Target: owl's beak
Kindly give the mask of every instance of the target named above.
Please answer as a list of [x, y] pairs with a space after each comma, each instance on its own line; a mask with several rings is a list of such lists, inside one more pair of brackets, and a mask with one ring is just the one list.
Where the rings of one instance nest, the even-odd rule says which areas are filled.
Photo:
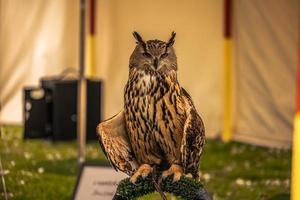
[[157, 69], [159, 65], [159, 61], [158, 58], [155, 58], [154, 61], [153, 66], [154, 64], [155, 69]]

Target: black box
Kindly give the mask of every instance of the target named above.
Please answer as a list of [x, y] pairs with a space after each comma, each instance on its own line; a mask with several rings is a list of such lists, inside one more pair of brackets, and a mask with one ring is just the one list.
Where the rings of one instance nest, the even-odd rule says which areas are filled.
[[49, 114], [48, 110], [48, 106], [46, 102], [46, 97], [45, 92], [42, 88], [36, 87], [26, 87], [23, 91], [23, 109], [24, 131], [24, 138], [42, 138], [51, 137], [51, 125], [47, 123], [51, 117]]
[[[48, 79], [41, 79], [41, 88], [45, 93], [40, 103], [43, 107], [42, 112], [37, 112], [32, 121], [25, 121], [25, 139], [30, 131], [26, 126], [31, 125], [28, 127], [36, 126], [34, 134], [38, 137], [38, 132], [41, 131], [40, 137], [51, 136], [55, 141], [60, 140], [72, 140], [77, 138], [77, 114], [78, 80], [74, 79], [68, 80], [52, 79], [46, 78]], [[86, 97], [86, 140], [96, 140], [96, 127], [101, 120], [101, 109], [102, 95], [101, 91], [102, 87], [102, 82], [99, 80], [86, 79], [87, 92]], [[41, 111], [41, 106], [38, 107]], [[42, 132], [42, 127], [44, 128]]]

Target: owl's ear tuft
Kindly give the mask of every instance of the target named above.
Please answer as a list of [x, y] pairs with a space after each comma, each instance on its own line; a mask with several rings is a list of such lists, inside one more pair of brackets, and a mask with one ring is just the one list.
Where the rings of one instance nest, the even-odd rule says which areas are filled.
[[136, 40], [137, 44], [140, 44], [144, 46], [145, 44], [145, 43], [140, 35], [140, 34], [135, 31], [134, 30], [133, 35]]
[[175, 41], [176, 32], [175, 34], [174, 30], [171, 34], [171, 37], [167, 43], [167, 47], [169, 47], [173, 46], [173, 45]]

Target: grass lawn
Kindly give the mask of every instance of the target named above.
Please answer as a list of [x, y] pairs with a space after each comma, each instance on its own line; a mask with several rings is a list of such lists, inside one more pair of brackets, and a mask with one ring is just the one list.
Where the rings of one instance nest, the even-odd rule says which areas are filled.
[[[264, 148], [233, 142], [226, 144], [213, 140], [207, 140], [201, 163], [201, 179], [206, 188], [213, 196], [215, 200], [254, 200], [258, 199], [275, 200], [289, 200], [290, 180], [291, 154], [290, 150], [279, 150]], [[0, 142], [0, 154], [5, 174], [6, 183], [11, 199], [30, 200], [57, 200], [70, 199], [79, 168], [77, 162], [77, 146], [75, 141], [71, 142], [63, 142], [53, 143], [49, 141], [41, 140], [22, 140], [22, 127], [16, 127], [6, 126], [2, 128]], [[105, 163], [107, 162], [96, 141], [87, 145], [87, 161], [94, 163]], [[159, 199], [158, 195], [153, 194], [140, 199]], [[2, 194], [2, 183], [0, 183], [0, 191]]]

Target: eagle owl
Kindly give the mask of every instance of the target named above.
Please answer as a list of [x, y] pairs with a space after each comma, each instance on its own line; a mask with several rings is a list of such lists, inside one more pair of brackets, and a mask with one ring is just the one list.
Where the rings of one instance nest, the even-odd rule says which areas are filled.
[[149, 173], [153, 172], [154, 167], [161, 169], [163, 178], [172, 175], [175, 182], [184, 174], [198, 179], [198, 174], [200, 157], [204, 143], [204, 126], [202, 121], [196, 110], [191, 98], [185, 89], [180, 86], [177, 77], [177, 60], [173, 45], [175, 41], [175, 35], [174, 31], [167, 42], [156, 40], [152, 40], [144, 41], [138, 33], [133, 33], [137, 44], [129, 60], [129, 77], [125, 87], [124, 98], [124, 109], [113, 117], [99, 124], [97, 130], [99, 141], [103, 151], [115, 169], [126, 173], [131, 176], [131, 181], [135, 182], [139, 176], [146, 177]]

